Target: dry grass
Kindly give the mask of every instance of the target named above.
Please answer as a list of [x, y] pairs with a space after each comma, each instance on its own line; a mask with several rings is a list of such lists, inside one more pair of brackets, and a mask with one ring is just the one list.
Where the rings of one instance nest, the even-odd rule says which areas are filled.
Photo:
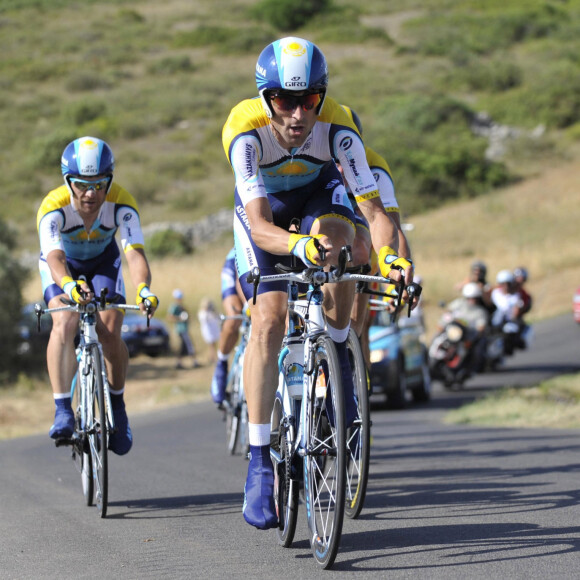
[[473, 260], [480, 259], [487, 263], [489, 281], [493, 282], [498, 271], [505, 268], [512, 269], [518, 266], [526, 266], [530, 272], [529, 289], [535, 300], [530, 320], [538, 320], [570, 311], [574, 291], [580, 284], [580, 256], [578, 252], [576, 232], [580, 223], [580, 163], [571, 163], [551, 168], [540, 176], [482, 198], [445, 207], [413, 219], [414, 230], [408, 234], [418, 272], [423, 276], [428, 323], [432, 329], [439, 314], [437, 303], [455, 298], [454, 284], [465, 277]]
[[580, 378], [576, 375], [566, 375], [548, 381], [537, 387], [520, 389], [506, 389], [448, 413], [445, 419], [445, 423], [513, 427], [529, 427], [564, 428], [575, 429], [580, 428]]
[[[571, 311], [572, 294], [580, 283], [580, 256], [578, 252], [576, 230], [580, 221], [579, 187], [580, 181], [580, 164], [573, 163], [552, 168], [538, 177], [480, 199], [452, 205], [412, 220], [415, 228], [409, 235], [418, 272], [424, 277], [425, 305], [428, 329], [432, 329], [440, 313], [437, 302], [454, 298], [453, 284], [465, 276], [473, 259], [482, 259], [488, 264], [491, 280], [500, 269], [526, 265], [531, 275], [529, 286], [535, 300], [532, 321]], [[131, 361], [131, 370], [127, 385], [127, 399], [131, 413], [146, 412], [155, 408], [208, 397], [211, 368], [178, 372], [173, 369], [173, 358], [153, 359], [140, 357]], [[229, 237], [186, 258], [157, 260], [151, 263], [154, 279], [152, 287], [161, 297], [159, 316], [164, 317], [174, 288], [179, 287], [185, 291], [185, 304], [193, 314], [204, 295], [220, 302], [220, 273], [224, 258], [233, 243]], [[18, 387], [0, 390], [0, 439], [46, 430], [52, 421], [52, 407], [47, 380], [40, 386], [24, 378]], [[206, 352], [194, 316], [192, 333], [202, 361]], [[33, 279], [24, 293], [27, 300], [37, 300], [39, 295], [39, 280]], [[552, 419], [558, 426], [562, 417], [556, 416]], [[129, 287], [127, 296], [131, 299], [133, 289]], [[404, 205], [404, 194], [400, 193], [401, 200]]]

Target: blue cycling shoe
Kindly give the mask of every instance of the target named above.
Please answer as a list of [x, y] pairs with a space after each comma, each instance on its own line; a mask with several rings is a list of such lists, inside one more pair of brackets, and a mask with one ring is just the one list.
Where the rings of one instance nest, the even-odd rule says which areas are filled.
[[74, 414], [71, 408], [56, 407], [54, 423], [49, 430], [49, 436], [54, 439], [69, 438], [73, 436], [75, 421]]
[[261, 446], [250, 446], [250, 459], [244, 493], [243, 515], [247, 523], [259, 529], [263, 530], [278, 527], [278, 520], [274, 498], [274, 474], [273, 467], [270, 457], [270, 449], [269, 445]]
[[213, 376], [210, 391], [213, 401], [219, 405], [224, 401], [227, 384], [228, 372], [228, 359], [224, 360], [219, 360], [216, 365]]
[[133, 444], [131, 428], [130, 428], [125, 408], [124, 402], [122, 400], [119, 402], [113, 402], [112, 405], [113, 415], [115, 426], [115, 431], [109, 434], [108, 449], [119, 455], [123, 455], [129, 452]]

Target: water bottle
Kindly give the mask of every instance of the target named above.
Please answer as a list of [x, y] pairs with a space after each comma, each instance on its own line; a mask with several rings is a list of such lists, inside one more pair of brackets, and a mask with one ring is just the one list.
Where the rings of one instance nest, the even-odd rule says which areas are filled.
[[302, 364], [303, 360], [303, 355], [302, 344], [294, 342], [290, 342], [287, 346], [289, 352], [285, 359], [286, 375], [286, 382], [289, 396], [295, 398], [302, 398], [303, 382], [303, 368]]

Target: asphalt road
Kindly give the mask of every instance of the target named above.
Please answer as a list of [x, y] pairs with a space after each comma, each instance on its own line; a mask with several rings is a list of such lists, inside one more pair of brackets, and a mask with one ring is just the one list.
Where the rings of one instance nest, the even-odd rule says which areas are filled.
[[530, 351], [516, 354], [503, 372], [473, 378], [462, 392], [448, 393], [436, 386], [433, 402], [401, 411], [373, 411], [373, 439], [371, 471], [366, 505], [359, 520], [345, 520], [341, 548], [332, 571], [319, 571], [308, 545], [302, 508], [294, 545], [288, 549], [277, 547], [274, 531], [260, 532], [245, 524], [241, 512], [246, 460], [226, 454], [224, 425], [211, 404], [203, 404], [132, 418], [135, 446], [128, 456], [110, 460], [110, 505], [107, 519], [99, 519], [94, 508], [84, 507], [79, 479], [66, 449], [54, 447], [45, 435], [0, 442], [0, 579], [169, 578], [309, 578], [326, 577], [462, 579], [469, 578], [578, 578], [580, 557], [580, 432], [569, 430], [475, 428], [442, 424], [445, 411], [499, 386], [531, 384], [558, 373], [580, 370], [580, 329], [568, 315], [536, 326], [536, 341]]

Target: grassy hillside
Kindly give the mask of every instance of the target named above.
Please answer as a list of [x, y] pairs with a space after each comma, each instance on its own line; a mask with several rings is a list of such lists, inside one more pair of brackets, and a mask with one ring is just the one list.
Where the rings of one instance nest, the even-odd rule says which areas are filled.
[[[580, 49], [580, 1], [509, 0], [477, 2], [462, 0], [370, 0], [355, 9], [345, 0], [334, 0], [334, 8], [299, 30], [282, 31], [251, 15], [255, 0], [168, 0], [160, 4], [151, 0], [4, 0], [0, 5], [0, 123], [0, 204], [2, 215], [18, 227], [23, 246], [35, 247], [34, 216], [40, 197], [59, 181], [59, 156], [67, 141], [87, 133], [109, 140], [117, 156], [117, 179], [138, 196], [145, 223], [157, 220], [189, 221], [231, 204], [232, 176], [221, 146], [220, 131], [230, 109], [239, 99], [256, 94], [253, 73], [257, 55], [269, 41], [292, 32], [315, 41], [330, 61], [331, 94], [356, 109], [362, 118], [368, 142], [386, 156], [395, 172], [401, 205], [410, 216], [450, 198], [469, 198], [533, 172], [556, 159], [570, 155], [571, 146], [579, 140], [580, 97], [578, 67]], [[518, 127], [520, 135], [507, 143], [507, 150], [500, 159], [486, 159], [487, 139], [474, 136], [469, 127], [475, 112], [488, 111], [496, 122]], [[547, 129], [532, 136], [529, 131], [541, 124]]]
[[[0, 5], [0, 123], [0, 212], [19, 232], [22, 249], [36, 250], [35, 213], [41, 196], [60, 181], [59, 156], [67, 141], [86, 133], [107, 138], [117, 155], [117, 179], [137, 196], [145, 224], [157, 221], [192, 221], [231, 204], [233, 179], [220, 143], [221, 128], [232, 105], [255, 92], [253, 73], [257, 55], [269, 41], [292, 32], [317, 42], [329, 60], [331, 94], [356, 109], [363, 121], [366, 141], [388, 158], [393, 170], [404, 219], [416, 225], [409, 235], [418, 269], [424, 276], [428, 303], [448, 298], [453, 282], [463, 277], [472, 259], [486, 259], [492, 277], [501, 267], [530, 266], [537, 314], [566, 310], [578, 276], [579, 261], [573, 235], [578, 224], [577, 197], [580, 120], [580, 0], [557, 1], [369, 0], [355, 10], [347, 0], [334, 0], [334, 9], [299, 30], [281, 31], [251, 15], [255, 0], [168, 0], [161, 4], [152, 0], [4, 0]], [[186, 259], [154, 263], [156, 282], [168, 296], [173, 285], [195, 288], [195, 293], [218, 296], [217, 275], [230, 238], [208, 258], [205, 249]], [[470, 128], [474, 113], [488, 112], [496, 122], [514, 127], [500, 157], [486, 159], [487, 138], [475, 136]], [[174, 283], [175, 266], [183, 277]], [[200, 287], [198, 280], [217, 280]]]

